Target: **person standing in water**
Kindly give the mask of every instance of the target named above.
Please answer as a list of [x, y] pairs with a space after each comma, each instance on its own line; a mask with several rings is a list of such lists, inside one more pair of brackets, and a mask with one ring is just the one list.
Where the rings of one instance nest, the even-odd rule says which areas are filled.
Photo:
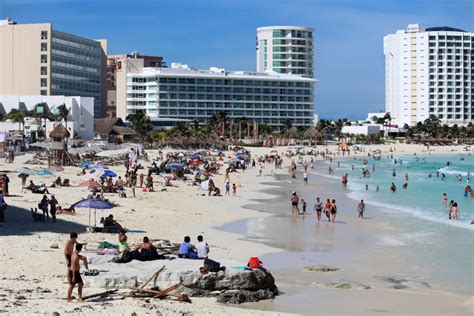
[[302, 208], [303, 210], [302, 214], [305, 215], [308, 213], [306, 211], [307, 203], [304, 199], [301, 199]]
[[316, 215], [319, 222], [321, 219], [321, 215], [323, 207], [322, 201], [321, 203], [319, 196], [318, 198], [317, 196], [314, 208], [315, 212], [316, 210]]
[[390, 189], [392, 193], [395, 193], [396, 191], [396, 185], [392, 182]]
[[291, 204], [292, 208], [292, 215], [298, 215], [299, 211], [298, 205], [299, 201], [299, 198], [295, 191], [293, 191], [291, 196], [290, 197]]
[[363, 218], [363, 214], [365, 210], [365, 204], [363, 200], [362, 199], [358, 205], [358, 215], [359, 213], [358, 217], [360, 218]]
[[447, 204], [447, 194], [445, 193], [443, 193], [443, 200], [442, 198], [443, 207], [446, 208]]
[[331, 219], [331, 204], [330, 199], [328, 199], [326, 200], [325, 209], [325, 213], [328, 219], [329, 222]]
[[331, 203], [330, 214], [331, 212], [331, 217], [330, 221], [333, 223], [335, 223], [336, 213], [337, 215], [337, 208], [336, 201], [334, 198]]

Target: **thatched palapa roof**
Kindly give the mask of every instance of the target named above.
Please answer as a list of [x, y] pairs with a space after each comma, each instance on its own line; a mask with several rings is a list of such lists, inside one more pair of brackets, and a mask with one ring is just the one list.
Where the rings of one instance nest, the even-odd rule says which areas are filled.
[[70, 133], [69, 132], [62, 124], [58, 124], [50, 133], [49, 135], [51, 138], [60, 139], [68, 138], [70, 137]]

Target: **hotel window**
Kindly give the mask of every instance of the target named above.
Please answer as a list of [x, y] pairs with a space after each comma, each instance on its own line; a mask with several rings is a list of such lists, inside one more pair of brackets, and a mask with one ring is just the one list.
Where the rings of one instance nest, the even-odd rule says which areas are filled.
[[41, 39], [44, 40], [48, 39], [48, 32], [46, 31], [41, 31]]
[[41, 63], [47, 63], [47, 55], [41, 55]]
[[47, 67], [41, 67], [41, 75], [47, 75]]
[[41, 90], [40, 94], [43, 95], [47, 95], [47, 90]]
[[41, 87], [47, 87], [47, 79], [43, 78], [41, 79], [40, 80]]
[[41, 43], [41, 50], [42, 52], [46, 52], [47, 50], [47, 43]]

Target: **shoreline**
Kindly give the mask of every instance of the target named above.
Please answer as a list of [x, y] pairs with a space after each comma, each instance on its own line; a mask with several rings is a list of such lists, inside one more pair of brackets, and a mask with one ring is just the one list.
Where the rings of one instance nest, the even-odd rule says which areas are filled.
[[[464, 306], [466, 304], [472, 304], [470, 295], [467, 295], [447, 290], [435, 289], [415, 288], [413, 289], [406, 289], [402, 291], [404, 291], [403, 296], [408, 296], [407, 293], [411, 293], [412, 297], [407, 297], [403, 300], [398, 302], [397, 304], [393, 305], [394, 311], [411, 314], [410, 313], [417, 309], [413, 305], [419, 297], [428, 296], [439, 297], [440, 301], [446, 299], [455, 301], [457, 303], [453, 303], [456, 307], [450, 307], [455, 308], [458, 312], [462, 314], [467, 312]], [[296, 269], [292, 269], [288, 270], [286, 266], [282, 271], [277, 271], [275, 275], [276, 280], [279, 281], [279, 274], [283, 275], [288, 284], [281, 283], [283, 291], [290, 292], [292, 296], [302, 294], [300, 293], [308, 290], [307, 285], [305, 286], [300, 285], [295, 287], [300, 289], [294, 292], [294, 288], [291, 284], [294, 279], [298, 279], [298, 274], [302, 274]], [[378, 216], [378, 218], [372, 218], [367, 219], [371, 222], [371, 225], [377, 227], [373, 231], [383, 231], [391, 233], [396, 232], [403, 232], [403, 229], [399, 227], [393, 226], [391, 222], [386, 220], [388, 218]], [[339, 185], [336, 179], [332, 179], [332, 181], [330, 176], [328, 179], [333, 182], [330, 190], [328, 191], [332, 194], [338, 196], [338, 205], [347, 205], [348, 203], [354, 205], [351, 201], [356, 201], [349, 196], [351, 192], [355, 192], [353, 190], [349, 190], [346, 192], [341, 193], [333, 188]], [[278, 304], [278, 300], [284, 300], [286, 305], [292, 303], [282, 297], [278, 297], [273, 301], [277, 303], [266, 302], [262, 302], [256, 303], [264, 310], [278, 310], [278, 308], [282, 308], [284, 304]], [[282, 213], [274, 210], [262, 210], [261, 207], [263, 205], [262, 201], [258, 200], [253, 204], [246, 205], [245, 207], [256, 210], [265, 212], [270, 213], [275, 217], [287, 216], [284, 214], [288, 214], [289, 209]], [[284, 253], [279, 253], [280, 255], [283, 254], [283, 257], [272, 253], [268, 253], [263, 256], [265, 262], [270, 261], [270, 263], [277, 261], [284, 261], [289, 258], [285, 258]], [[282, 246], [274, 243], [270, 241], [263, 239], [258, 239], [247, 236], [245, 238], [252, 241], [262, 242], [271, 246], [288, 251], [288, 249], [286, 249]], [[295, 299], [297, 303], [293, 302], [292, 307], [302, 313], [306, 313], [310, 310], [310, 306], [306, 309], [302, 308], [301, 304], [305, 305], [301, 300]], [[338, 219], [345, 222], [349, 224], [360, 225], [361, 223], [357, 223], [357, 219], [351, 217], [343, 216], [338, 215]], [[284, 191], [289, 192], [290, 188], [289, 189], [288, 182], [289, 176], [286, 176], [278, 182], [280, 188], [285, 188]], [[378, 293], [374, 296], [381, 295], [383, 296], [390, 295], [391, 290], [382, 288], [379, 283], [375, 290], [370, 290], [380, 292], [385, 294]], [[252, 224], [248, 224], [252, 220], [242, 220], [237, 226], [241, 227], [244, 226], [252, 226]], [[404, 304], [406, 303], [410, 303], [405, 309], [397, 310], [396, 305], [399, 304]], [[433, 314], [438, 314], [440, 306], [435, 307], [429, 307]], [[367, 303], [374, 295], [368, 294], [366, 298], [360, 298]], [[235, 226], [235, 223], [228, 225], [224, 225], [220, 228], [228, 231], [229, 226]], [[296, 254], [293, 255], [298, 257], [299, 251], [303, 249], [293, 248], [293, 254], [296, 250]], [[315, 221], [314, 215], [310, 211], [310, 215], [308, 215], [310, 221]], [[267, 193], [272, 194], [272, 188], [264, 190], [266, 194]], [[414, 279], [409, 282], [418, 282], [423, 283], [423, 280], [418, 280]], [[333, 310], [333, 312], [338, 313], [342, 313], [344, 310]], [[320, 190], [315, 194], [321, 196], [323, 191]], [[262, 226], [264, 222], [269, 220], [269, 218], [265, 218], [261, 224]], [[374, 207], [372, 212], [381, 208], [379, 207]], [[287, 257], [292, 256], [291, 253], [287, 253]], [[355, 213], [355, 205], [350, 209], [354, 209], [354, 215]], [[364, 314], [364, 311], [360, 310], [360, 314]], [[392, 290], [397, 292], [398, 294], [400, 290]], [[297, 263], [293, 262], [290, 264], [294, 265]], [[321, 262], [322, 264], [326, 264], [328, 262]], [[329, 278], [322, 277], [323, 280]], [[377, 282], [372, 281], [372, 283], [377, 284]], [[318, 177], [319, 173], [314, 175]], [[286, 199], [282, 202], [286, 203]], [[311, 205], [309, 205], [309, 209], [311, 209]], [[275, 203], [271, 205], [276, 205], [276, 201]], [[290, 309], [283, 309], [286, 311]], [[337, 226], [340, 223], [336, 223]], [[331, 291], [337, 291], [336, 289]], [[386, 296], [384, 299], [388, 299]], [[253, 308], [250, 305], [249, 308]], [[307, 253], [304, 254], [309, 256]], [[338, 221], [336, 218], [336, 222]], [[392, 295], [396, 293], [394, 292]], [[281, 203], [282, 201], [278, 202]], [[275, 228], [278, 229], [279, 227]]]
[[[347, 291], [319, 287], [325, 282], [331, 282], [331, 276], [313, 274], [295, 269], [285, 270], [277, 265], [278, 261], [284, 263], [290, 251], [265, 242], [266, 235], [251, 241], [243, 234], [221, 230], [220, 226], [231, 225], [236, 221], [257, 223], [252, 229], [257, 230], [272, 218], [285, 219], [277, 214], [247, 207], [256, 204], [270, 207], [280, 196], [270, 193], [280, 183], [270, 175], [270, 168], [268, 164], [262, 177], [258, 177], [256, 169], [248, 169], [245, 173], [231, 174], [232, 182], [241, 184], [236, 197], [213, 197], [201, 196], [205, 192], [181, 182], [164, 192], [147, 193], [137, 192], [137, 198], [120, 199], [116, 196], [110, 197], [121, 205], [111, 211], [116, 219], [131, 229], [141, 229], [147, 233], [129, 233], [129, 240], [133, 243], [139, 242], [144, 235], [179, 242], [188, 234], [194, 242], [196, 234], [203, 234], [210, 245], [212, 258], [228, 266], [245, 264], [250, 256], [259, 256], [273, 273], [282, 294], [274, 300], [237, 306], [222, 305], [209, 298], [195, 298], [192, 305], [185, 305], [164, 300], [153, 303], [158, 309], [170, 314], [196, 313], [240, 315], [244, 307], [247, 315], [268, 315], [288, 313], [304, 313], [298, 303], [301, 298], [295, 294], [293, 284], [310, 277], [318, 281], [304, 289], [310, 294], [324, 297], [327, 301], [319, 305], [321, 314], [341, 314], [345, 312], [329, 303], [344, 299], [354, 304], [354, 313], [363, 314], [374, 309], [383, 309], [383, 304], [377, 303], [371, 308], [357, 305], [348, 295], [358, 295], [363, 303], [369, 299], [386, 300], [387, 309], [393, 309], [397, 306], [424, 296], [421, 302], [427, 302], [430, 297], [440, 303], [446, 298], [438, 293], [418, 294], [411, 296], [402, 292], [403, 300], [391, 299], [392, 291], [378, 288], [370, 291], [354, 289]], [[113, 305], [102, 303], [65, 304], [62, 300], [65, 294], [64, 260], [61, 249], [68, 232], [85, 228], [87, 221], [87, 210], [79, 210], [75, 217], [60, 216], [57, 223], [32, 223], [29, 208], [37, 203], [42, 196], [19, 192], [16, 187], [20, 181], [14, 172], [10, 174], [14, 196], [5, 198], [18, 212], [7, 211], [7, 223], [0, 225], [0, 237], [2, 241], [0, 253], [5, 259], [0, 262], [0, 267], [9, 277], [0, 281], [0, 294], [6, 294], [6, 310], [31, 314], [37, 311], [84, 314], [89, 313], [150, 313], [149, 306], [138, 306], [134, 300], [114, 301]], [[336, 231], [334, 239], [316, 246], [327, 251], [321, 261], [332, 263], [334, 253], [338, 260], [344, 259], [350, 262], [353, 251], [347, 248], [338, 249], [337, 243], [350, 245], [346, 239], [351, 238], [351, 234], [340, 234]], [[88, 191], [82, 188], [51, 189], [63, 206], [76, 201]], [[80, 233], [81, 240], [92, 244], [102, 241], [116, 242], [116, 235]], [[446, 308], [464, 313], [463, 300], [458, 297], [447, 295]], [[346, 278], [351, 282], [357, 282], [359, 277], [368, 271], [360, 271], [356, 278], [350, 273], [351, 265], [343, 265], [337, 282]], [[77, 168], [67, 167], [60, 177], [70, 177], [74, 185], [78, 182]], [[304, 228], [298, 218], [295, 224], [282, 222], [274, 228], [285, 230]], [[375, 220], [362, 223], [361, 236], [368, 236], [373, 229]], [[15, 170], [25, 159], [18, 157], [14, 164], [1, 166], [5, 170]], [[337, 220], [348, 223], [335, 226], [345, 228], [351, 226], [352, 218], [338, 215]], [[269, 152], [271, 148], [250, 148], [253, 157]], [[336, 196], [342, 193], [330, 186], [323, 191]], [[223, 188], [223, 174], [213, 177], [219, 187]], [[34, 176], [35, 182], [42, 181], [48, 184], [54, 179]], [[377, 229], [392, 229], [389, 224], [382, 221]], [[17, 295], [24, 295], [29, 298], [28, 302], [15, 300]], [[405, 312], [409, 314], [418, 309], [408, 304]], [[85, 294], [99, 291], [86, 285]], [[35, 298], [25, 291], [32, 287], [39, 288], [33, 291]], [[53, 243], [59, 244], [59, 251], [48, 247]], [[287, 202], [285, 198], [282, 214], [287, 213]], [[312, 209], [312, 200], [308, 199], [308, 210]], [[30, 261], [39, 269], [31, 270]], [[285, 168], [275, 173], [286, 174]], [[7, 245], [16, 245], [15, 252]], [[437, 302], [430, 311], [436, 312]], [[314, 222], [313, 214], [306, 218]], [[361, 261], [351, 266], [362, 266]], [[163, 261], [157, 261], [155, 265], [162, 265]], [[468, 308], [474, 304], [466, 301]], [[336, 248], [330, 244], [336, 240]], [[280, 153], [286, 148], [277, 148]], [[150, 151], [150, 157], [157, 153]], [[330, 251], [337, 248], [337, 254]], [[320, 225], [323, 230], [328, 225]], [[265, 235], [265, 229], [259, 233]], [[41, 293], [45, 289], [51, 292]], [[108, 215], [107, 211], [100, 216]], [[311, 264], [318, 261], [307, 261]]]

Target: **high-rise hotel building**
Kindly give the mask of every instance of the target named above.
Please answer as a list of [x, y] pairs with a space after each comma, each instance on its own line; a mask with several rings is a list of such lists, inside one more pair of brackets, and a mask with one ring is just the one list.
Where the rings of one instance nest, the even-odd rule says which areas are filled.
[[426, 28], [418, 24], [409, 24], [406, 30], [400, 30], [384, 37], [384, 50], [386, 65], [386, 109], [399, 125], [413, 125], [433, 115], [439, 118], [443, 124], [467, 124], [474, 121], [474, 94], [473, 90], [474, 74], [474, 33], [448, 27], [440, 27]]
[[257, 28], [257, 41], [256, 56], [257, 72], [272, 71], [283, 74], [290, 74], [304, 76], [310, 78], [314, 78], [314, 71], [313, 54], [314, 50], [313, 41], [313, 28], [297, 26], [271, 26], [267, 27], [261, 27]]
[[136, 59], [124, 59], [116, 72], [117, 84], [117, 116], [124, 118], [128, 115], [141, 111], [148, 115], [155, 126], [160, 127], [178, 120], [189, 121], [196, 119], [201, 123], [206, 123], [212, 115], [219, 112], [226, 112], [230, 120], [245, 117], [249, 122], [266, 123], [275, 130], [281, 130], [286, 120], [291, 120], [294, 126], [310, 127], [313, 123], [314, 105], [314, 79], [288, 74], [280, 74], [245, 72], [230, 72], [223, 69], [215, 68], [208, 70], [197, 70], [186, 65], [172, 64], [170, 68], [143, 67], [143, 61]]
[[106, 66], [107, 40], [94, 40], [63, 32], [54, 29], [51, 23], [31, 24], [19, 24], [9, 20], [0, 20], [0, 95], [53, 95], [94, 97], [94, 117], [101, 117], [105, 115], [106, 95]]

